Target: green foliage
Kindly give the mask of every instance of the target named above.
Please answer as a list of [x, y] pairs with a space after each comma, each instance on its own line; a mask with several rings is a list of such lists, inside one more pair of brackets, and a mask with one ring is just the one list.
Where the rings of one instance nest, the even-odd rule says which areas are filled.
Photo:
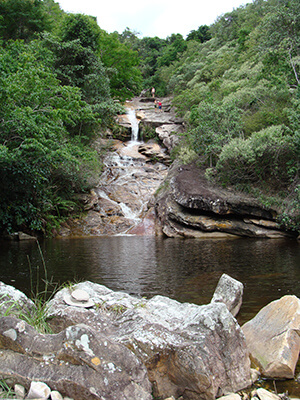
[[173, 62], [177, 60], [180, 56], [186, 49], [187, 45], [181, 34], [172, 34], [171, 36], [167, 38], [166, 43], [166, 44], [162, 49], [161, 53], [157, 60], [157, 64], [158, 68], [162, 67], [163, 66], [168, 66]]
[[101, 33], [99, 26], [97, 25], [96, 18], [88, 16], [81, 14], [68, 14], [64, 19], [61, 28], [61, 32], [60, 37], [63, 42], [71, 42], [75, 40], [79, 40], [80, 45], [85, 48], [89, 48], [94, 51], [98, 50], [99, 45], [99, 41]]
[[0, 380], [0, 386], [1, 396], [3, 396], [3, 399], [11, 399], [15, 398], [15, 393], [11, 387], [8, 384], [5, 380]]
[[299, 69], [300, 65], [300, 37], [299, 33], [300, 29], [300, 4], [298, 0], [276, 0], [275, 5], [270, 8], [270, 13], [267, 14], [261, 25], [261, 50], [265, 53], [275, 52], [275, 54], [281, 54], [290, 70], [291, 76], [289, 80], [290, 85], [299, 85], [300, 83]]
[[50, 21], [45, 9], [44, 8], [43, 0], [1, 0], [0, 5], [0, 37], [5, 41], [12, 39], [12, 40], [21, 39], [28, 41], [32, 39], [39, 32], [50, 29]]
[[206, 25], [202, 25], [196, 30], [197, 31], [193, 30], [187, 35], [187, 41], [192, 40], [199, 41], [197, 42], [203, 43], [211, 39], [212, 37], [212, 36], [210, 32], [210, 28]]
[[198, 106], [194, 106], [191, 111], [189, 118], [189, 122], [190, 128], [187, 135], [193, 149], [197, 154], [203, 158], [206, 163], [209, 159], [211, 167], [215, 163], [224, 145], [228, 143], [233, 138], [239, 136], [241, 129], [240, 113], [238, 109], [231, 105], [216, 105], [215, 103], [201, 102]]
[[182, 164], [189, 164], [198, 159], [198, 155], [190, 146], [181, 144], [181, 145], [174, 148], [171, 154], [171, 157], [174, 161], [174, 159], [178, 159]]
[[256, 184], [274, 188], [274, 184], [285, 192], [289, 189], [292, 195], [282, 220], [292, 226], [299, 213], [298, 178], [299, 171], [300, 103], [299, 87], [300, 43], [300, 3], [296, 0], [257, 0], [223, 15], [211, 26], [204, 25], [189, 34], [186, 40], [179, 34], [173, 34], [165, 40], [157, 37], [139, 39], [137, 33], [127, 28], [121, 35], [116, 32], [109, 34], [98, 27], [95, 18], [79, 14], [65, 14], [53, 0], [1, 0], [0, 5], [0, 39], [3, 43], [0, 56], [0, 192], [0, 220], [4, 228], [12, 230], [21, 227], [43, 230], [77, 208], [73, 193], [88, 189], [92, 181], [91, 171], [101, 168], [98, 155], [89, 148], [90, 141], [101, 128], [109, 126], [115, 132], [113, 116], [121, 109], [112, 98], [123, 101], [140, 93], [141, 89], [155, 87], [157, 95], [174, 94], [174, 104], [180, 116], [184, 117], [187, 129], [182, 149], [173, 155], [188, 163], [196, 154], [205, 165], [216, 166], [221, 183]]
[[110, 81], [111, 92], [112, 96], [122, 101], [131, 98], [139, 93], [141, 89], [142, 77], [140, 69], [138, 68], [139, 64], [139, 60], [138, 53], [125, 44], [124, 44], [119, 41], [119, 37], [117, 33], [108, 34], [107, 32], [101, 31], [99, 42], [99, 55], [101, 60], [107, 71]]
[[96, 155], [86, 148], [82, 139], [78, 134], [73, 140], [68, 133], [68, 129], [82, 123], [95, 123], [95, 117], [87, 103], [83, 101], [79, 87], [61, 86], [51, 68], [47, 66], [47, 58], [51, 58], [47, 51], [42, 51], [46, 56], [43, 62], [40, 58], [41, 54], [40, 42], [32, 42], [28, 45], [13, 41], [1, 54], [0, 85], [0, 187], [1, 194], [0, 217], [2, 227], [10, 231], [23, 227], [27, 227], [33, 230], [46, 230], [48, 215], [64, 215], [64, 208], [60, 206], [66, 202], [75, 191], [83, 190], [86, 186], [86, 178], [80, 170], [80, 166], [89, 159], [90, 165], [95, 164]]
[[246, 140], [239, 138], [234, 139], [224, 146], [217, 164], [217, 170], [221, 181], [233, 184], [244, 182], [266, 182], [268, 186], [279, 189], [280, 187], [285, 188], [291, 184], [299, 172], [299, 164], [297, 168], [297, 162], [300, 156], [299, 147], [292, 136], [285, 134], [282, 126], [271, 126], [259, 132], [254, 133]]

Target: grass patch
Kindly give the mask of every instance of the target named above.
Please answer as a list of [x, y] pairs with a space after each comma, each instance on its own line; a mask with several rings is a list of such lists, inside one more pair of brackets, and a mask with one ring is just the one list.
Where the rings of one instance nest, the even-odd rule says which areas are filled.
[[5, 311], [1, 313], [1, 316], [7, 316], [11, 315], [23, 320], [36, 329], [40, 333], [53, 333], [48, 323], [49, 318], [48, 317], [49, 302], [54, 295], [58, 290], [58, 285], [52, 282], [52, 277], [49, 281], [46, 265], [39, 242], [36, 241], [42, 261], [42, 268], [44, 277], [41, 279], [39, 266], [37, 266], [36, 279], [36, 285], [34, 289], [33, 284], [33, 280], [32, 267], [29, 258], [28, 259], [30, 274], [30, 286], [31, 284], [30, 293], [31, 293], [30, 298], [33, 303], [32, 306], [28, 306], [24, 307], [24, 303], [13, 299], [4, 294], [0, 299], [1, 307]]
[[15, 398], [15, 393], [13, 389], [3, 380], [0, 380], [0, 393], [1, 399], [11, 399]]

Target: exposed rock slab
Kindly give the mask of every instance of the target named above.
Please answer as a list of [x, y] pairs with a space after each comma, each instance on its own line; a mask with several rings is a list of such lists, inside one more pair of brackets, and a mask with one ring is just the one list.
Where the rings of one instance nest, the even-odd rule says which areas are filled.
[[146, 307], [126, 311], [118, 320], [119, 325], [118, 340], [129, 347], [147, 367], [149, 377], [154, 386], [154, 395], [161, 397], [172, 395], [177, 399], [180, 395], [187, 399], [212, 399], [221, 394], [234, 391], [250, 385], [249, 364], [247, 351], [244, 346], [243, 338], [236, 322], [223, 303], [204, 306], [185, 305], [161, 296], [156, 296], [147, 303]]
[[159, 138], [170, 153], [179, 142], [179, 138], [178, 134], [183, 132], [184, 130], [182, 124], [165, 124], [158, 127], [156, 128], [156, 132]]
[[288, 236], [286, 232], [281, 231], [275, 221], [277, 214], [276, 210], [262, 206], [254, 198], [212, 185], [205, 177], [205, 171], [194, 164], [182, 166], [177, 163], [173, 163], [169, 171], [168, 177], [163, 184], [157, 196], [156, 209], [163, 231], [167, 236], [210, 237], [220, 237], [220, 234], [251, 237], [278, 238]]
[[60, 329], [65, 325], [87, 321], [91, 327], [99, 330], [116, 342], [129, 348], [147, 368], [149, 378], [152, 383], [155, 396], [164, 398], [172, 395], [177, 399], [181, 394], [184, 399], [201, 399], [213, 400], [217, 395], [238, 390], [251, 384], [250, 362], [243, 334], [239, 326], [224, 304], [212, 304], [205, 306], [199, 306], [192, 304], [182, 304], [162, 296], [156, 296], [150, 300], [139, 299], [124, 293], [111, 291], [103, 286], [85, 282], [75, 286], [85, 289], [95, 303], [95, 307], [88, 309], [78, 309], [66, 305], [63, 301], [64, 289], [58, 293], [52, 301], [50, 312], [51, 324], [58, 324]]
[[[151, 400], [151, 385], [148, 379], [146, 369], [132, 353], [124, 346], [110, 340], [104, 335], [83, 324], [70, 327], [55, 335], [43, 335], [38, 333], [26, 323], [12, 317], [2, 317], [0, 321], [0, 345], [1, 351], [0, 374], [1, 379], [8, 379], [28, 387], [33, 380], [44, 382], [52, 388], [77, 400], [87, 400], [102, 399], [113, 400], [117, 398], [121, 400]], [[11, 330], [15, 330], [17, 335], [13, 341], [7, 334]]]
[[265, 377], [272, 378], [293, 378], [300, 351], [300, 299], [295, 296], [285, 296], [271, 303], [265, 307], [250, 321], [243, 325], [242, 329], [245, 335], [247, 344], [253, 361], [259, 368], [261, 372]]

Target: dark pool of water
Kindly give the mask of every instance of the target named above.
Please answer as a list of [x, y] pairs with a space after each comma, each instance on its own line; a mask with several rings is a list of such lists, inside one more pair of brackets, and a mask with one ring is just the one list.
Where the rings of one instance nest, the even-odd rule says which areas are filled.
[[261, 240], [247, 239], [225, 240], [170, 239], [150, 237], [114, 236], [82, 239], [47, 240], [40, 242], [40, 250], [36, 242], [0, 242], [0, 281], [13, 285], [27, 294], [30, 292], [30, 268], [35, 287], [36, 276], [43, 277], [44, 262], [47, 270], [48, 278], [53, 277], [54, 281], [60, 283], [77, 280], [89, 280], [105, 285], [114, 290], [119, 290], [136, 295], [150, 297], [157, 294], [165, 295], [182, 302], [193, 302], [197, 304], [209, 303], [221, 274], [226, 273], [244, 283], [244, 296], [243, 304], [239, 317], [240, 323], [248, 320], [269, 302], [286, 294], [293, 294], [300, 297], [300, 243], [294, 240]]
[[[293, 240], [264, 240], [246, 239], [224, 240], [170, 239], [163, 238], [117, 236], [82, 239], [46, 240], [39, 243], [33, 242], [0, 242], [0, 280], [30, 294], [31, 285], [35, 291], [37, 275], [40, 282], [44, 275], [44, 265], [46, 269], [48, 278], [60, 284], [67, 281], [89, 280], [106, 286], [114, 290], [120, 290], [135, 295], [149, 298], [157, 294], [168, 296], [182, 302], [192, 302], [198, 304], [205, 304], [209, 302], [222, 273], [226, 273], [244, 284], [243, 304], [237, 320], [241, 324], [250, 319], [266, 304], [287, 294], [293, 294], [300, 297], [300, 242]], [[276, 384], [279, 392], [288, 390], [290, 395], [300, 397], [300, 384], [293, 381]], [[300, 364], [296, 372], [300, 374]], [[41, 282], [38, 290], [42, 289]]]

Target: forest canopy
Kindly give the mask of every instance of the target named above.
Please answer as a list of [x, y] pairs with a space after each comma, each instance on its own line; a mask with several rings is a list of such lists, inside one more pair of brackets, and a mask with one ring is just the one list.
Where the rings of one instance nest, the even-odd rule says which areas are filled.
[[166, 39], [155, 37], [141, 37], [128, 28], [122, 33], [106, 33], [93, 16], [65, 13], [54, 0], [0, 0], [0, 216], [1, 230], [11, 232], [22, 229], [49, 233], [69, 214], [80, 210], [74, 194], [90, 190], [101, 170], [102, 152], [94, 150], [92, 143], [97, 136], [105, 137], [107, 130], [114, 132], [114, 116], [121, 111], [123, 102], [154, 86], [158, 96], [172, 96], [177, 113], [185, 120], [186, 131], [182, 138], [180, 149], [175, 149], [173, 156], [184, 162], [196, 162], [206, 168], [208, 178], [219, 184], [254, 194], [267, 205], [278, 204], [282, 210], [280, 221], [287, 229], [300, 230], [300, 193], [299, 172], [300, 138], [300, 4], [298, 0], [257, 0], [218, 17], [214, 24], [196, 27], [185, 38], [176, 32]]

